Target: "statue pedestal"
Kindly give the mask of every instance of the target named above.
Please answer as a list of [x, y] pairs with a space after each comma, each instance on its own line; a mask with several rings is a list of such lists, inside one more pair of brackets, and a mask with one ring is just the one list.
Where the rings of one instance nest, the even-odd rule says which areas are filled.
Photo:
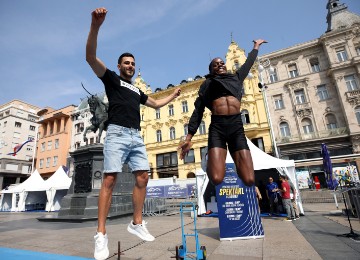
[[[74, 173], [71, 185], [66, 196], [61, 200], [61, 208], [57, 216], [45, 216], [37, 219], [41, 221], [59, 221], [80, 222], [88, 220], [96, 220], [98, 217], [98, 199], [102, 181], [103, 163], [103, 144], [92, 144], [80, 148], [70, 154], [74, 161]], [[118, 173], [116, 185], [113, 191], [111, 206], [108, 216], [108, 218], [116, 217], [124, 215], [132, 214], [133, 210], [132, 201], [132, 192], [135, 180], [127, 165], [124, 165], [122, 173]]]

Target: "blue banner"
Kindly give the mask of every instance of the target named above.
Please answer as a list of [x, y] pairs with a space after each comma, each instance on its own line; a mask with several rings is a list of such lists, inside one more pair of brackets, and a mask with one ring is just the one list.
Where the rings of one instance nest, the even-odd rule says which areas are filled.
[[165, 191], [164, 186], [154, 186], [152, 187], [147, 187], [146, 190], [146, 197], [148, 198], [152, 198], [165, 197]]
[[186, 198], [187, 196], [187, 187], [181, 187], [178, 185], [171, 185], [169, 186], [165, 186], [165, 197], [170, 198]]
[[237, 175], [235, 165], [234, 163], [226, 163], [226, 173], [223, 182], [216, 186], [216, 192], [219, 220], [220, 240], [227, 240], [244, 239], [264, 237], [264, 232], [260, 216], [260, 214], [254, 186], [246, 186]]
[[187, 193], [188, 197], [195, 197], [196, 193], [196, 183], [191, 183], [193, 184], [186, 184], [187, 189]]

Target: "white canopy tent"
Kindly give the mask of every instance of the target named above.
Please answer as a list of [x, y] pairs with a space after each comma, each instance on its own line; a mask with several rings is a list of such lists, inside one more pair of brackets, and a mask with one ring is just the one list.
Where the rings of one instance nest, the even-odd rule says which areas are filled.
[[[60, 209], [60, 200], [66, 195], [72, 180], [64, 171], [61, 165], [56, 172], [45, 182], [36, 169], [29, 178], [22, 183], [7, 190], [3, 190], [0, 202], [0, 211], [24, 211], [28, 209], [36, 209], [37, 205], [44, 205], [46, 211], [54, 211]], [[16, 202], [18, 198], [18, 204]]]
[[47, 201], [45, 210], [48, 211], [52, 211], [59, 210], [60, 208], [60, 204], [61, 200], [66, 194], [71, 184], [72, 178], [68, 177], [64, 170], [62, 166], [60, 166], [56, 172], [48, 179], [45, 182], [45, 188], [47, 197]]
[[[1, 205], [0, 203], [1, 210], [20, 211], [25, 211], [26, 202], [27, 200], [29, 204], [34, 203], [40, 203], [45, 201], [41, 193], [34, 193], [28, 197], [30, 191], [39, 191], [44, 190], [44, 180], [36, 169], [24, 182], [7, 190], [2, 190]], [[9, 196], [5, 194], [11, 194], [11, 207], [9, 201]], [[18, 204], [16, 202], [18, 196]]]
[[[304, 213], [297, 181], [296, 177], [295, 166], [295, 162], [292, 160], [285, 160], [273, 157], [267, 154], [254, 145], [248, 138], [247, 143], [250, 149], [253, 161], [254, 169], [255, 170], [273, 169], [274, 168], [278, 170], [280, 174], [288, 176], [290, 181], [293, 183], [297, 191], [297, 198], [296, 198], [300, 213]], [[202, 170], [198, 170], [196, 173], [198, 187], [198, 207], [199, 205], [198, 214], [200, 215], [205, 213], [206, 211], [205, 203], [203, 197], [204, 194], [209, 181], [205, 171], [206, 171], [206, 160], [203, 160]], [[227, 154], [226, 163], [234, 163], [232, 158], [229, 152]]]

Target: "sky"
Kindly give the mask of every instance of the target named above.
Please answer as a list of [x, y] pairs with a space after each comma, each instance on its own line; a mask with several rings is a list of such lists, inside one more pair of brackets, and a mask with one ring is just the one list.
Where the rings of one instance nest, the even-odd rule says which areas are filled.
[[[210, 58], [220, 57], [224, 59], [232, 38], [245, 52], [250, 52], [253, 46], [252, 40], [262, 38], [269, 42], [261, 46], [259, 55], [261, 55], [315, 39], [324, 34], [327, 29], [326, 17], [327, 13], [326, 5], [329, 0], [259, 0], [255, 1], [233, 0], [137, 0], [130, 1], [118, 0], [99, 1], [91, 0], [64, 0], [60, 1], [50, 0], [0, 0], [0, 105], [15, 99], [43, 108], [48, 106], [57, 109], [70, 105], [78, 105], [87, 93], [81, 88], [81, 82], [92, 94], [104, 92], [104, 86], [92, 71], [85, 59], [85, 48], [91, 20], [91, 12], [98, 7], [108, 8], [108, 13], [99, 33], [97, 55], [110, 70], [117, 71], [117, 59], [122, 52], [130, 52], [135, 54], [137, 75], [140, 68], [141, 76], [153, 91], [157, 88], [165, 89], [168, 84], [178, 85], [183, 79], [193, 78], [197, 75], [206, 75]], [[346, 3], [349, 11], [360, 14], [360, 0], [341, 0], [340, 3]]]

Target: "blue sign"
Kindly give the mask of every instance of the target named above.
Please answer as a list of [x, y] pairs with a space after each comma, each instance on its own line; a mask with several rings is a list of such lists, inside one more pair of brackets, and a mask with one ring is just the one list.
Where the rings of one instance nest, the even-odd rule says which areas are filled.
[[231, 240], [240, 239], [259, 238], [264, 237], [264, 232], [260, 216], [260, 214], [254, 186], [246, 186], [238, 176], [236, 172], [235, 163], [226, 163], [226, 173], [222, 183], [216, 186], [216, 192], [218, 211], [220, 235], [220, 240]]
[[146, 197], [149, 198], [153, 198], [164, 197], [165, 195], [164, 186], [154, 186], [152, 187], [147, 187], [146, 190]]
[[191, 183], [193, 184], [186, 184], [187, 190], [187, 197], [195, 197], [196, 195], [196, 183]]
[[169, 186], [165, 186], [165, 197], [170, 198], [186, 198], [187, 196], [187, 187], [180, 187], [180, 185], [171, 185]]

